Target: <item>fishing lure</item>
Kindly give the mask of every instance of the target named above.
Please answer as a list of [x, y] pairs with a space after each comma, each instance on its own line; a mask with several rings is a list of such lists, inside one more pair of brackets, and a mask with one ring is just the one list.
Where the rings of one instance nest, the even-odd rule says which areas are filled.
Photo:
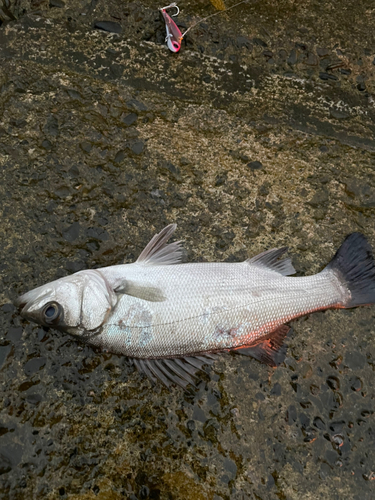
[[[166, 28], [166, 36], [165, 40], [169, 49], [176, 54], [180, 49], [182, 40], [187, 33], [196, 26], [202, 22], [216, 15], [234, 8], [243, 3], [247, 3], [248, 0], [241, 0], [241, 1], [232, 6], [227, 9], [216, 12], [200, 20], [191, 26], [182, 34], [175, 22], [173, 21], [172, 17], [176, 17], [180, 12], [176, 2], [174, 2], [167, 6], [159, 9], [162, 15], [165, 22]], [[177, 12], [171, 16], [165, 11], [171, 8], [176, 8]]]
[[172, 8], [176, 8], [177, 10], [176, 14], [173, 14], [172, 18], [179, 14], [179, 9], [176, 3], [173, 3], [165, 7], [159, 9], [164, 19], [166, 27], [166, 36], [165, 40], [169, 49], [176, 54], [180, 50], [181, 46], [181, 43], [183, 36], [176, 24], [166, 11], [168, 9]]

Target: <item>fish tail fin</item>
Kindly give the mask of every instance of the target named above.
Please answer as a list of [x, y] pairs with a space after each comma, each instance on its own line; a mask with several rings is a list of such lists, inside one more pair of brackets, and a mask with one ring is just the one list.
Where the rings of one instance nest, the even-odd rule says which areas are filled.
[[364, 235], [360, 233], [351, 233], [344, 241], [329, 264], [325, 269], [332, 270], [343, 284], [347, 287], [350, 292], [350, 298], [343, 303], [343, 307], [348, 308], [375, 303], [375, 263], [371, 247]]

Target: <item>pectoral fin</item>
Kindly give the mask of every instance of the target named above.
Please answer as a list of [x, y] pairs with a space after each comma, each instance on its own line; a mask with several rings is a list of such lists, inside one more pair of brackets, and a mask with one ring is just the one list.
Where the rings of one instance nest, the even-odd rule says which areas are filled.
[[251, 345], [237, 350], [237, 353], [253, 357], [259, 361], [273, 367], [275, 367], [282, 363], [285, 358], [287, 348], [284, 343], [285, 338], [290, 330], [290, 327], [286, 325], [281, 325], [273, 332], [262, 337]]
[[140, 284], [127, 280], [120, 284], [115, 287], [114, 291], [119, 294], [124, 294], [139, 298], [151, 302], [163, 302], [165, 299], [165, 297], [162, 290], [156, 287], [150, 286], [146, 284]]

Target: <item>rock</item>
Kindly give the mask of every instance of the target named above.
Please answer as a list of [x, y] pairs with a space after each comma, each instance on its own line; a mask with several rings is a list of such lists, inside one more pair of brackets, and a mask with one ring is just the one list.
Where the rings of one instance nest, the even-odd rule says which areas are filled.
[[122, 31], [122, 27], [119, 23], [111, 21], [96, 21], [94, 24], [94, 28], [109, 32], [116, 33], [121, 33]]
[[123, 150], [119, 151], [118, 151], [115, 157], [114, 162], [117, 163], [122, 163], [126, 156], [126, 152]]
[[65, 240], [71, 243], [76, 240], [79, 236], [81, 227], [79, 223], [80, 222], [74, 222], [69, 228], [64, 231], [63, 236]]
[[35, 373], [45, 366], [46, 362], [46, 358], [42, 357], [35, 357], [26, 362], [24, 366], [24, 371], [27, 376], [31, 375]]
[[366, 208], [371, 208], [375, 207], [375, 189], [370, 183], [363, 179], [350, 178], [345, 183], [346, 193], [355, 200], [356, 203], [359, 203], [360, 206]]
[[52, 113], [48, 118], [46, 124], [44, 128], [44, 132], [48, 135], [55, 137], [59, 136], [59, 127], [57, 118]]
[[[23, 328], [21, 327], [10, 327], [7, 333], [7, 339], [12, 341], [15, 342], [16, 342], [22, 338]], [[0, 361], [0, 365], [1, 367], [1, 363]]]
[[65, 3], [61, 0], [51, 0], [49, 1], [49, 5], [51, 8], [54, 7], [59, 8], [63, 8], [65, 7]]
[[80, 144], [81, 149], [87, 153], [90, 153], [92, 149], [93, 145], [89, 142], [87, 141], [85, 141]]
[[254, 44], [262, 47], [266, 47], [268, 46], [267, 43], [262, 40], [263, 39], [257, 38], [253, 38], [252, 41]]
[[339, 79], [336, 76], [325, 72], [320, 72], [319, 75], [320, 79], [325, 80], [332, 80], [336, 81]]
[[136, 141], [131, 145], [131, 149], [134, 154], [139, 155], [143, 152], [144, 148], [145, 145], [143, 141]]
[[134, 113], [130, 113], [122, 118], [122, 121], [125, 125], [130, 126], [134, 124], [137, 120], [138, 119], [138, 115]]
[[289, 56], [287, 60], [287, 63], [291, 66], [295, 65], [297, 62], [297, 53], [296, 49], [292, 49]]
[[10, 460], [4, 455], [0, 453], [0, 475], [4, 474], [8, 472], [12, 469], [12, 464]]
[[339, 120], [345, 120], [351, 117], [350, 113], [345, 111], [340, 110], [331, 108], [330, 111], [330, 117]]
[[319, 57], [327, 57], [325, 56], [329, 55], [329, 50], [326, 48], [317, 48], [316, 52]]
[[315, 207], [319, 207], [328, 201], [329, 197], [329, 194], [327, 189], [323, 188], [323, 189], [318, 190], [314, 195], [312, 199], [308, 202], [311, 206]]
[[7, 357], [11, 350], [11, 346], [9, 345], [5, 345], [7, 346], [0, 346], [0, 369], [5, 362], [7, 358]]
[[252, 170], [258, 170], [262, 168], [263, 168], [263, 164], [261, 162], [257, 161], [254, 161], [250, 162], [246, 165]]

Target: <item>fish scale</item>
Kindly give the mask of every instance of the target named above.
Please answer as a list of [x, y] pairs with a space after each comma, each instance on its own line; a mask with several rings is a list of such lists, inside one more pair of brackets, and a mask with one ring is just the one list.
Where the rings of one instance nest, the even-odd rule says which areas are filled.
[[15, 301], [23, 316], [45, 326], [50, 326], [72, 334], [88, 343], [134, 359], [135, 366], [153, 382], [158, 378], [166, 385], [176, 383], [185, 388], [193, 383], [196, 372], [212, 362], [216, 353], [232, 350], [255, 358], [272, 366], [277, 366], [285, 355], [284, 339], [290, 329], [285, 324], [298, 317], [308, 313], [329, 308], [346, 308], [375, 303], [375, 267], [371, 248], [364, 236], [356, 232], [346, 238], [330, 263], [318, 274], [305, 277], [290, 277], [295, 271], [289, 258], [282, 258], [286, 248], [268, 250], [242, 263], [197, 263], [181, 264], [181, 242], [166, 243], [177, 227], [171, 224], [154, 236], [135, 263], [82, 271], [27, 292]]

